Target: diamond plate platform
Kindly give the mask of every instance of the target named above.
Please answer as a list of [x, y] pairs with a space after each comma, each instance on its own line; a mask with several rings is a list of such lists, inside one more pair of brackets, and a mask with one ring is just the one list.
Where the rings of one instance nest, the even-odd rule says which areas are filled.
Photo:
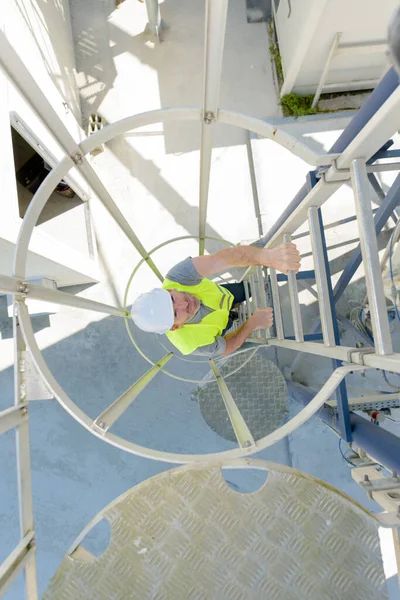
[[[227, 378], [226, 382], [238, 408], [241, 413], [255, 440], [261, 439], [276, 429], [282, 424], [288, 413], [288, 393], [285, 379], [274, 363], [261, 354], [257, 353], [238, 372]], [[194, 395], [198, 400], [202, 416], [211, 429], [226, 440], [237, 441], [216, 381], [197, 388]], [[233, 371], [248, 359], [247, 353], [243, 353], [228, 359], [220, 369], [222, 376]]]
[[237, 493], [228, 486], [218, 466], [190, 465], [164, 472], [136, 486], [109, 505], [91, 522], [94, 526], [102, 517], [110, 523], [111, 535], [109, 546], [98, 559], [75, 544], [71, 553], [65, 557], [43, 596], [43, 600], [329, 600], [384, 600], [388, 598], [380, 551], [377, 523], [371, 515], [348, 497], [313, 477], [277, 464], [249, 459], [230, 463], [224, 466], [252, 466], [269, 470], [266, 485], [252, 494]]

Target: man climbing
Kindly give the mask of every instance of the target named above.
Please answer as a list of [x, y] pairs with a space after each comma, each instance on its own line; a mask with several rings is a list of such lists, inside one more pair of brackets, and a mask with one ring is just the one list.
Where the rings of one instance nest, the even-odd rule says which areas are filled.
[[240, 348], [253, 331], [270, 327], [273, 323], [273, 312], [271, 308], [259, 309], [238, 329], [230, 333], [228, 331], [232, 325], [231, 307], [245, 300], [244, 285], [240, 283], [219, 285], [206, 278], [219, 273], [228, 271], [233, 267], [245, 267], [257, 265], [274, 268], [286, 274], [291, 270], [297, 273], [300, 267], [300, 255], [294, 243], [285, 243], [274, 249], [267, 249], [250, 246], [239, 246], [223, 249], [211, 255], [187, 258], [176, 265], [169, 271], [160, 289], [156, 288], [138, 297], [132, 307], [131, 315], [136, 325], [146, 332], [165, 333], [171, 342], [183, 354], [196, 354], [211, 357], [230, 354]]

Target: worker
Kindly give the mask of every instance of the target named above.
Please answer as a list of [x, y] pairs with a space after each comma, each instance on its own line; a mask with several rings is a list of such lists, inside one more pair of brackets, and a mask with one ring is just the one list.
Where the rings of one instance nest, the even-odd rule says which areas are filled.
[[273, 312], [271, 308], [258, 309], [241, 327], [229, 333], [235, 315], [231, 309], [245, 300], [245, 296], [243, 283], [238, 283], [218, 285], [207, 277], [228, 271], [233, 267], [247, 267], [256, 265], [274, 268], [286, 274], [289, 270], [297, 273], [300, 267], [300, 255], [295, 244], [286, 243], [272, 249], [259, 248], [254, 246], [240, 245], [223, 249], [213, 254], [193, 258], [189, 257], [175, 265], [167, 274], [161, 288], [156, 288], [139, 296], [132, 305], [131, 314], [133, 321], [142, 330], [166, 335], [172, 344], [184, 355], [193, 354], [214, 358], [223, 355], [228, 355], [240, 348], [253, 331], [271, 327], [273, 323]]

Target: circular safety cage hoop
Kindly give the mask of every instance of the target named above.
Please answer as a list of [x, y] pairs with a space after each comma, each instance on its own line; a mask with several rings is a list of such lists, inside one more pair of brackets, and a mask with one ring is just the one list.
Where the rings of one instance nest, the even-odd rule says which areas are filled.
[[[246, 442], [231, 450], [207, 454], [189, 454], [168, 452], [145, 447], [113, 434], [107, 428], [103, 429], [79, 407], [71, 399], [52, 374], [37, 344], [28, 310], [23, 298], [17, 294], [16, 299], [18, 303], [18, 316], [25, 340], [32, 356], [33, 362], [49, 388], [65, 410], [90, 432], [108, 443], [131, 453], [152, 459], [175, 463], [183, 463], [200, 462], [218, 457], [222, 460], [240, 458], [260, 451], [272, 445], [288, 435], [310, 418], [323, 404], [332, 385], [331, 381], [327, 382], [313, 400], [294, 417], [279, 428], [253, 443]], [[83, 165], [83, 173], [87, 174], [91, 167], [85, 161], [84, 155], [117, 136], [143, 126], [177, 120], [202, 120], [202, 109], [196, 108], [176, 108], [156, 110], [128, 117], [105, 127], [91, 135], [79, 144], [83, 155], [76, 157], [65, 156], [45, 179], [34, 196], [23, 220], [15, 252], [14, 267], [14, 276], [25, 280], [28, 249], [33, 230], [41, 212], [53, 190], [72, 168], [78, 164]], [[287, 145], [292, 142], [290, 135], [281, 130], [279, 140], [276, 135], [276, 129], [270, 124], [259, 119], [231, 111], [220, 109], [217, 114], [217, 122], [244, 128]], [[126, 317], [126, 310], [122, 309], [115, 309], [115, 314]], [[344, 372], [337, 376], [344, 379]]]
[[[283, 465], [248, 459], [218, 464], [182, 466], [159, 474], [139, 484], [115, 500], [98, 514], [76, 540], [53, 577], [42, 600], [71, 600], [137, 598], [144, 600], [175, 600], [179, 598], [246, 600], [321, 600], [326, 597], [332, 600], [384, 600], [388, 598], [381, 553], [377, 522], [372, 515], [350, 498], [318, 479]], [[220, 468], [229, 469], [248, 468], [261, 469], [267, 473], [266, 483], [253, 493], [240, 493], [229, 486]], [[102, 520], [106, 520], [111, 531], [109, 544], [99, 557], [84, 548], [86, 535]]]

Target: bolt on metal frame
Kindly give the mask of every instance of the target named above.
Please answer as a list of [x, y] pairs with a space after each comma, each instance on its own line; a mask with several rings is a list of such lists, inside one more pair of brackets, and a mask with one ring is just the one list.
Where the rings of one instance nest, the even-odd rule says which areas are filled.
[[[268, 447], [292, 432], [320, 409], [338, 388], [348, 372], [378, 367], [400, 373], [400, 355], [392, 353], [383, 322], [382, 305], [376, 270], [376, 247], [367, 248], [369, 237], [375, 235], [371, 227], [371, 215], [367, 207], [368, 193], [364, 185], [365, 161], [380, 149], [390, 136], [400, 128], [400, 88], [396, 88], [382, 100], [376, 111], [338, 152], [335, 147], [327, 154], [318, 154], [305, 144], [266, 121], [217, 107], [227, 12], [227, 0], [206, 0], [206, 11], [204, 102], [202, 108], [196, 107], [163, 109], [132, 116], [107, 126], [78, 144], [72, 137], [1, 31], [0, 34], [0, 64], [10, 80], [33, 109], [64, 150], [65, 156], [48, 175], [36, 193], [25, 216], [17, 243], [12, 277], [1, 276], [0, 290], [14, 295], [17, 308], [14, 315], [15, 349], [15, 401], [18, 408], [0, 413], [0, 430], [17, 427], [18, 466], [21, 513], [21, 541], [0, 569], [0, 594], [21, 569], [25, 568], [27, 598], [33, 600], [37, 599], [37, 593], [29, 453], [29, 434], [25, 411], [24, 379], [21, 358], [26, 345], [40, 374], [64, 408], [90, 432], [111, 444], [132, 453], [168, 462], [185, 463], [214, 459], [216, 454], [176, 454], [144, 448], [110, 433], [107, 428], [126, 410], [138, 393], [171, 357], [167, 355], [94, 421], [74, 404], [52, 375], [37, 345], [25, 299], [31, 297], [89, 310], [96, 310], [126, 318], [126, 310], [25, 283], [27, 254], [30, 238], [40, 213], [55, 185], [75, 166], [155, 274], [162, 280], [161, 274], [125, 218], [85, 157], [93, 149], [126, 131], [149, 124], [174, 120], [198, 120], [201, 125], [199, 226], [200, 255], [204, 252], [207, 206], [214, 127], [216, 123], [235, 125], [272, 139], [315, 166], [328, 166], [319, 182], [305, 195], [287, 218], [275, 227], [266, 247], [275, 247], [286, 236], [291, 236], [307, 219], [310, 210], [312, 215], [344, 182], [343, 172], [351, 167], [356, 189], [360, 232], [368, 239], [362, 243], [363, 256], [373, 257], [368, 276], [374, 301], [374, 325], [378, 339], [377, 351], [366, 355], [362, 350], [303, 341], [295, 293], [296, 278], [289, 274], [291, 284], [296, 326], [296, 341], [284, 339], [281, 318], [277, 324], [278, 338], [253, 341], [329, 357], [346, 363], [336, 369], [315, 397], [291, 420], [261, 440], [254, 441], [227, 387], [213, 361], [211, 365], [238, 438], [239, 448], [217, 454], [220, 459], [244, 457]], [[328, 318], [319, 243], [317, 239], [315, 253], [320, 284], [321, 308], [326, 322]], [[276, 274], [272, 271], [272, 290], [275, 303], [279, 297]]]

